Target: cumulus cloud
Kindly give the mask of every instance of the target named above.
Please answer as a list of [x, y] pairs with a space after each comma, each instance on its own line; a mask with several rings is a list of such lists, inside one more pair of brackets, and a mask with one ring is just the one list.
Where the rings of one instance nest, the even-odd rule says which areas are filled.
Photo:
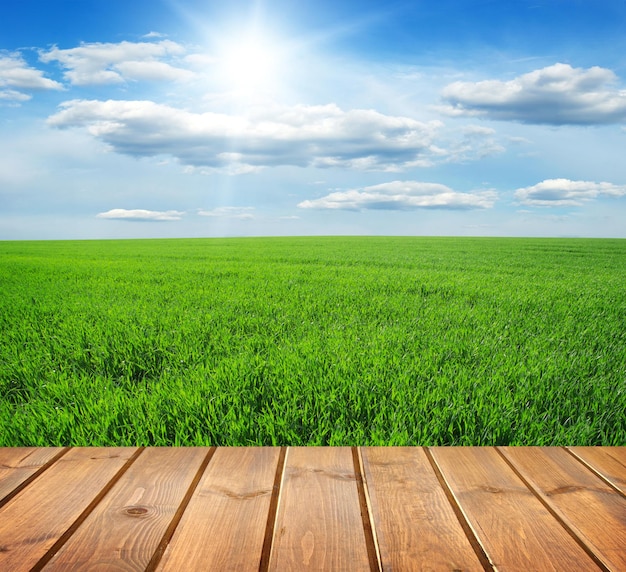
[[566, 179], [547, 179], [533, 186], [517, 189], [514, 196], [524, 205], [553, 207], [566, 206], [580, 206], [585, 202], [602, 197], [617, 197], [626, 196], [626, 185], [617, 185], [605, 182], [574, 181]]
[[241, 207], [227, 206], [225, 207], [220, 207], [210, 210], [199, 210], [198, 213], [201, 216], [229, 218], [233, 219], [248, 220], [254, 218], [253, 212], [256, 207]]
[[123, 41], [119, 43], [83, 43], [78, 47], [67, 49], [54, 48], [40, 54], [40, 60], [47, 63], [57, 61], [65, 68], [64, 77], [74, 85], [107, 84], [121, 83], [128, 80], [147, 80], [160, 81], [185, 80], [193, 78], [195, 74], [187, 69], [174, 66], [165, 60], [184, 55], [185, 49], [180, 45], [168, 39], [157, 42], [133, 42]]
[[121, 220], [134, 221], [173, 221], [180, 220], [185, 213], [183, 212], [173, 210], [167, 211], [155, 211], [140, 209], [113, 209], [106, 212], [96, 214], [97, 218]]
[[447, 104], [438, 108], [442, 112], [454, 116], [475, 116], [498, 120], [511, 120], [526, 123], [560, 125], [569, 124], [584, 125], [618, 123], [626, 120], [626, 90], [616, 88], [617, 78], [611, 70], [595, 66], [587, 69], [573, 67], [567, 64], [559, 63], [522, 75], [509, 81], [491, 80], [476, 82], [454, 82], [443, 89], [442, 98]]
[[298, 204], [299, 208], [358, 210], [368, 209], [385, 210], [443, 209], [463, 210], [485, 208], [491, 208], [494, 204], [498, 194], [492, 190], [477, 191], [470, 193], [459, 192], [441, 184], [412, 181], [394, 181], [386, 183], [345, 191], [333, 192], [322, 198], [311, 200], [306, 200]]
[[30, 95], [23, 92], [23, 90], [29, 91], [46, 90], [58, 90], [63, 89], [61, 84], [53, 80], [44, 77], [43, 72], [29, 66], [20, 54], [0, 54], [0, 99], [15, 101], [24, 101], [30, 99]]
[[397, 171], [411, 167], [427, 166], [446, 156], [446, 152], [434, 144], [442, 125], [439, 121], [424, 123], [410, 118], [384, 115], [372, 110], [343, 110], [333, 104], [326, 105], [265, 108], [249, 115], [232, 115], [208, 112], [196, 113], [148, 101], [123, 101], [73, 100], [63, 104], [59, 112], [47, 119], [50, 125], [61, 128], [82, 127], [118, 152], [139, 157], [165, 155], [176, 157], [183, 164], [193, 167], [224, 168], [233, 172], [245, 172], [258, 167], [285, 165], [295, 166], [338, 167], [365, 170]]

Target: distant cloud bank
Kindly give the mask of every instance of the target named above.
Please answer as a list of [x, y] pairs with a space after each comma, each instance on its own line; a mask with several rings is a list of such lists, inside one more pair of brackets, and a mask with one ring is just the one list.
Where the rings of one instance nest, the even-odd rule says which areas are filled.
[[517, 189], [514, 196], [522, 204], [530, 206], [550, 207], [565, 206], [580, 206], [585, 202], [601, 197], [619, 197], [626, 196], [626, 185], [617, 185], [606, 182], [574, 181], [562, 178], [545, 180], [533, 186]]
[[626, 121], [626, 90], [616, 89], [617, 77], [611, 70], [595, 66], [587, 69], [573, 67], [567, 64], [558, 63], [523, 75], [509, 81], [491, 80], [476, 82], [453, 82], [442, 91], [442, 97], [446, 104], [437, 108], [449, 116], [470, 116], [537, 124], [566, 125], [585, 125], [618, 123]]
[[113, 209], [106, 212], [96, 214], [97, 218], [108, 219], [134, 221], [173, 221], [180, 220], [185, 213], [183, 212], [173, 210], [167, 211], [155, 211], [140, 209]]
[[324, 197], [299, 203], [298, 207], [306, 209], [332, 209], [355, 210], [371, 209], [382, 210], [448, 209], [459, 210], [492, 208], [497, 198], [497, 193], [492, 190], [478, 191], [471, 193], [464, 193], [455, 191], [445, 185], [439, 184], [415, 181], [394, 181], [377, 185], [369, 186], [363, 188], [331, 193]]

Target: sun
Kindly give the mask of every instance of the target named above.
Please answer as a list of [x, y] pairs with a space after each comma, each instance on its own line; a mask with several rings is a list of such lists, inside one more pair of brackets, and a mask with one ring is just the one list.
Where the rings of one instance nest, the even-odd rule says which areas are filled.
[[276, 42], [257, 33], [247, 33], [223, 42], [219, 49], [218, 58], [218, 73], [220, 81], [230, 90], [242, 94], [247, 94], [271, 91], [276, 87], [279, 81], [279, 71], [283, 58]]
[[252, 87], [261, 85], [267, 82], [273, 75], [276, 62], [272, 49], [265, 43], [260, 41], [256, 38], [246, 38], [233, 46], [225, 56], [223, 64], [226, 72], [232, 83], [243, 87], [248, 86]]

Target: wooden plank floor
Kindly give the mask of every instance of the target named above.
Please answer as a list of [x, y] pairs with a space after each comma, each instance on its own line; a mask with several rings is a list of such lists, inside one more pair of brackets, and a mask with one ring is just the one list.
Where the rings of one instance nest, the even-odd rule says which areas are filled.
[[219, 448], [0, 448], [0, 571], [43, 570], [275, 571], [330, 570], [346, 571], [479, 570], [626, 571], [626, 448], [537, 448], [531, 447], [469, 448]]

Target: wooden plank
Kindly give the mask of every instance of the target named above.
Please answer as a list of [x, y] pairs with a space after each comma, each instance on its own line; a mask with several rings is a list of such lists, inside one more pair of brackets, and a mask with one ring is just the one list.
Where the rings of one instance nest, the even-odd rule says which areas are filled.
[[211, 570], [228, 571], [255, 571], [259, 569], [273, 486], [280, 452], [279, 448], [264, 447], [260, 448], [246, 447], [242, 448], [218, 448], [210, 462], [156, 570], [183, 571], [187, 572]]
[[568, 447], [569, 450], [586, 464], [603, 476], [615, 488], [626, 494], [626, 447]]
[[37, 473], [45, 465], [52, 460], [63, 451], [63, 448], [49, 447], [17, 447], [15, 448], [0, 448], [0, 507], [5, 503], [5, 499]]
[[502, 451], [521, 475], [540, 495], [545, 502], [583, 542], [609, 570], [626, 570], [626, 499], [562, 448], [548, 448], [532, 447], [521, 449], [513, 447], [503, 447]]
[[136, 448], [77, 448], [69, 451], [32, 483], [0, 509], [0, 569], [15, 572], [31, 569], [62, 536], [101, 493], [137, 450]]
[[459, 506], [480, 541], [494, 568], [499, 569], [527, 571], [527, 570], [584, 571], [597, 570], [598, 566], [511, 469], [496, 449], [477, 447], [435, 447], [431, 452], [444, 478]]
[[376, 530], [383, 569], [387, 570], [418, 571], [430, 569], [435, 570], [483, 570], [483, 566], [466, 535], [423, 449], [411, 447], [369, 447], [362, 449], [362, 458]]
[[282, 572], [309, 570], [349, 570], [353, 572], [370, 569], [368, 550], [361, 513], [352, 450], [347, 447], [314, 448], [298, 447], [288, 449], [280, 497], [273, 544], [270, 560], [270, 569]]
[[208, 452], [209, 448], [147, 448], [139, 457], [45, 567], [46, 571], [84, 570], [96, 566], [104, 570], [128, 571], [145, 570], [159, 547], [160, 543]]

